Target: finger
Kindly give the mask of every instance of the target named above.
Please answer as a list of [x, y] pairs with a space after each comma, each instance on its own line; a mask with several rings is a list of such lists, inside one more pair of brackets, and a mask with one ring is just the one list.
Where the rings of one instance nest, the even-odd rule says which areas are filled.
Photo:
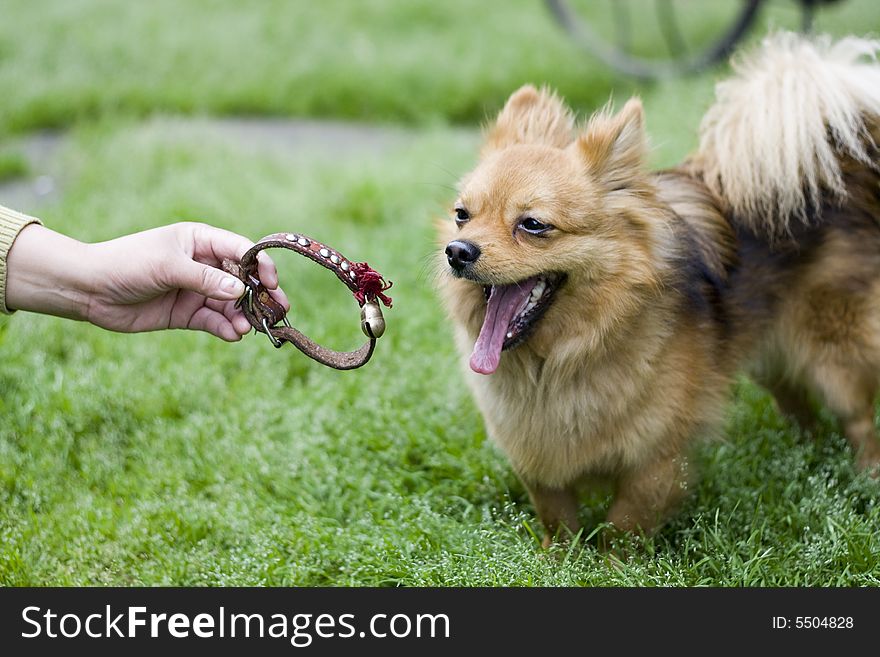
[[229, 342], [235, 342], [241, 340], [241, 335], [235, 329], [232, 323], [221, 313], [211, 309], [205, 305], [194, 313], [186, 328], [193, 330], [199, 330], [207, 332]]
[[194, 292], [184, 291], [179, 294], [173, 308], [169, 328], [192, 328], [193, 318], [204, 308], [223, 315], [230, 323], [237, 335], [245, 335], [250, 329], [250, 323], [239, 310], [234, 308], [234, 301], [221, 301], [207, 298]]
[[280, 288], [272, 289], [269, 292], [269, 293], [275, 301], [279, 302], [284, 308], [286, 313], [290, 311], [291, 305], [289, 300], [285, 292]]
[[[286, 293], [280, 288], [270, 289], [267, 290], [272, 298], [283, 306], [286, 313], [290, 311], [291, 305]], [[211, 296], [211, 298], [221, 300], [219, 301], [224, 302], [228, 299], [226, 298]], [[220, 310], [221, 306], [218, 305], [215, 309]], [[237, 299], [242, 295], [240, 294], [234, 298]], [[210, 296], [206, 294], [205, 296]]]
[[215, 267], [184, 258], [169, 274], [169, 282], [173, 287], [177, 287], [197, 293], [213, 299], [224, 300], [232, 300], [237, 299], [243, 295], [245, 290], [244, 284], [237, 278]]
[[205, 224], [194, 223], [196, 224], [181, 224], [190, 229], [193, 243], [193, 258], [202, 262], [219, 265], [225, 259], [241, 260], [246, 251], [253, 247], [253, 242], [245, 237], [232, 232]]
[[[239, 261], [254, 243], [246, 238], [233, 232], [203, 224], [194, 224], [193, 232], [194, 248], [194, 258], [202, 262], [218, 265], [227, 258]], [[277, 269], [271, 257], [264, 251], [257, 253], [258, 275], [263, 285], [269, 289], [275, 289], [278, 285]]]
[[243, 314], [239, 311], [235, 311], [235, 313], [232, 317], [228, 318], [236, 332], [240, 335], [243, 336], [249, 333], [252, 328], [251, 324]]
[[232, 324], [238, 334], [245, 335], [251, 330], [252, 326], [240, 309], [236, 308], [234, 303], [230, 301], [222, 301], [211, 299], [207, 299], [204, 306], [223, 314]]
[[278, 288], [278, 278], [276, 266], [269, 255], [264, 251], [260, 251], [257, 256], [258, 268], [258, 273], [260, 280], [267, 289], [272, 290]]
[[191, 319], [198, 310], [205, 305], [206, 298], [203, 295], [185, 290], [178, 291], [178, 292], [171, 311], [169, 323], [169, 328], [188, 328]]

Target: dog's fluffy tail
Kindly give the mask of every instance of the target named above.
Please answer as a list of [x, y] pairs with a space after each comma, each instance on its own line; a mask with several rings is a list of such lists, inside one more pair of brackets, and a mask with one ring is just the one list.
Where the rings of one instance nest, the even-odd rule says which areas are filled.
[[877, 170], [876, 147], [870, 131], [876, 131], [880, 114], [880, 64], [876, 59], [880, 41], [849, 37], [833, 43], [829, 37], [811, 38], [784, 32], [767, 37], [758, 51], [734, 63], [735, 76], [716, 85], [716, 101], [704, 118], [700, 130], [700, 144], [696, 159], [703, 172], [705, 182], [729, 207], [738, 223], [770, 239], [790, 233], [791, 221], [809, 223], [825, 197], [842, 202], [846, 194], [839, 158], [849, 157]]

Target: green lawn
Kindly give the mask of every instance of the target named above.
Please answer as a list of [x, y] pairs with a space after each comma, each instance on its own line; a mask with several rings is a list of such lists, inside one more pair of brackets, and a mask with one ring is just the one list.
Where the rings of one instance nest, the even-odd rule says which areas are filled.
[[0, 182], [20, 178], [28, 174], [28, 167], [26, 159], [21, 153], [14, 151], [5, 151], [0, 148]]
[[[827, 417], [817, 440], [804, 441], [776, 413], [769, 398], [746, 381], [737, 386], [722, 442], [705, 446], [695, 457], [703, 476], [678, 516], [624, 564], [613, 568], [592, 548], [608, 499], [584, 499], [585, 534], [569, 548], [539, 549], [538, 526], [524, 489], [487, 438], [461, 377], [450, 334], [432, 287], [433, 219], [446, 211], [456, 178], [474, 162], [477, 132], [447, 127], [495, 111], [505, 95], [525, 79], [559, 85], [583, 111], [606, 99], [614, 81], [595, 64], [577, 60], [543, 15], [540, 3], [363, 3], [274, 3], [279, 18], [255, 18], [238, 3], [140, 3], [80, 2], [41, 4], [6, 1], [7, 13], [21, 20], [0, 22], [0, 89], [16, 84], [21, 93], [0, 103], [0, 124], [8, 134], [51, 125], [72, 125], [71, 140], [61, 153], [61, 201], [38, 209], [49, 226], [92, 241], [180, 219], [199, 219], [255, 237], [279, 230], [301, 230], [375, 266], [395, 282], [387, 329], [369, 366], [347, 374], [324, 369], [289, 347], [276, 352], [261, 335], [232, 346], [190, 331], [117, 336], [86, 325], [20, 313], [0, 320], [0, 584], [483, 585], [880, 585], [880, 490], [876, 482], [852, 474], [850, 452]], [[208, 129], [173, 114], [251, 112], [372, 118], [416, 124], [402, 146], [384, 154], [339, 159], [319, 151], [274, 154], [217, 139]], [[277, 256], [296, 325], [338, 349], [360, 345], [356, 306], [329, 273], [292, 256]], [[692, 146], [695, 127], [711, 95], [712, 75], [643, 89], [657, 165], [674, 162]], [[347, 48], [371, 53], [386, 75], [366, 77]], [[528, 60], [513, 57], [525, 40], [546, 36]], [[460, 61], [433, 55], [442, 43], [452, 51], [475, 48]], [[248, 38], [220, 38], [232, 25]], [[327, 35], [353, 41], [343, 48]], [[495, 51], [506, 66], [491, 65]]]
[[[4, 0], [0, 14], [0, 133], [63, 126], [98, 116], [125, 114], [142, 115], [158, 110], [179, 113], [311, 115], [415, 123], [480, 121], [516, 87], [531, 80], [556, 86], [577, 108], [594, 108], [635, 86], [612, 75], [602, 64], [584, 55], [560, 33], [540, 0], [474, 2], [470, 0], [321, 0], [240, 0], [119, 2], [115, 0]], [[880, 31], [880, 13], [874, 0], [850, 0], [819, 15], [818, 28], [836, 33]], [[690, 0], [691, 11], [682, 16], [707, 28], [718, 13], [727, 11], [737, 0]], [[799, 23], [794, 0], [773, 0], [763, 14], [763, 25], [795, 26]], [[607, 16], [606, 1], [572, 0], [587, 11], [598, 4]], [[652, 12], [635, 25], [657, 31]], [[650, 8], [654, 0], [627, 0]]]

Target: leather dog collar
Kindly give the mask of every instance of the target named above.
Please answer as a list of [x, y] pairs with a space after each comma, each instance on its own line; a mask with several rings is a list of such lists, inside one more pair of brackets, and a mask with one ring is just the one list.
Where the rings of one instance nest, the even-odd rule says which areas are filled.
[[[343, 370], [354, 369], [366, 364], [372, 355], [376, 340], [384, 334], [385, 324], [379, 302], [390, 308], [392, 300], [383, 293], [393, 285], [365, 263], [352, 262], [337, 251], [307, 236], [291, 233], [275, 233], [262, 238], [244, 254], [240, 262], [227, 259], [222, 262], [223, 270], [235, 276], [244, 283], [246, 291], [236, 304], [257, 332], [267, 333], [273, 345], [280, 348], [286, 342], [290, 342], [309, 357], [332, 368]], [[330, 270], [351, 290], [361, 309], [361, 328], [370, 340], [360, 348], [350, 352], [338, 352], [321, 346], [290, 325], [283, 307], [273, 299], [258, 277], [257, 253], [268, 248], [284, 248], [300, 254]]]

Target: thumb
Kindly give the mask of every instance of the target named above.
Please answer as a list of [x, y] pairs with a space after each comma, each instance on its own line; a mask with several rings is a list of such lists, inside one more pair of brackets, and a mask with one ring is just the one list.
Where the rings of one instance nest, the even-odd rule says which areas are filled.
[[217, 268], [190, 260], [189, 265], [180, 272], [180, 277], [177, 282], [179, 287], [195, 292], [216, 300], [230, 300], [240, 298], [245, 293], [245, 286], [239, 279]]

